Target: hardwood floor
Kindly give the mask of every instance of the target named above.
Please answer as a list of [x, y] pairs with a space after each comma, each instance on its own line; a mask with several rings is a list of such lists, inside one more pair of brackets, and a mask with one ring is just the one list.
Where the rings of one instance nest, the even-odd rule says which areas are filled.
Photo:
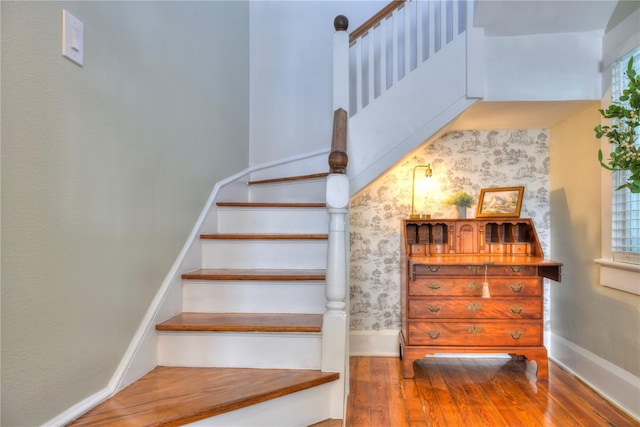
[[346, 426], [351, 427], [457, 426], [473, 427], [478, 426], [496, 427], [537, 426], [632, 427], [640, 424], [603, 399], [590, 388], [550, 361], [548, 380], [537, 380], [524, 360], [497, 358], [428, 358], [415, 362], [415, 379], [403, 379], [401, 361], [397, 358], [371, 357], [352, 357], [350, 363], [351, 393], [349, 399]]

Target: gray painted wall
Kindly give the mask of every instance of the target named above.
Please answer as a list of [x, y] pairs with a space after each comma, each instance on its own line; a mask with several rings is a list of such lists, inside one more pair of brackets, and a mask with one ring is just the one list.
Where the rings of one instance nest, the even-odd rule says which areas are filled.
[[[2, 176], [2, 426], [34, 426], [42, 423], [105, 387], [112, 376], [160, 284], [176, 258], [216, 182], [248, 166], [249, 136], [249, 2], [1, 2], [2, 43]], [[82, 68], [61, 56], [61, 12], [64, 7], [85, 23], [85, 62]]]
[[600, 190], [601, 170], [596, 156], [601, 143], [594, 136], [593, 127], [601, 121], [597, 105], [576, 114], [550, 130], [551, 144], [551, 256], [563, 262], [562, 282], [551, 287], [551, 330], [556, 334], [635, 375], [640, 377], [640, 296], [600, 286], [600, 270], [593, 260], [601, 257], [601, 194]]

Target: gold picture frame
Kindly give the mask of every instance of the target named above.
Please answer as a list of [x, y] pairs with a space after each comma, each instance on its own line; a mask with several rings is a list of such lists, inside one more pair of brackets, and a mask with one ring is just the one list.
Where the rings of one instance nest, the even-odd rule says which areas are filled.
[[477, 207], [476, 217], [481, 218], [500, 218], [511, 217], [518, 218], [520, 215], [524, 191], [524, 186], [515, 186], [513, 187], [501, 187], [485, 188], [481, 189]]

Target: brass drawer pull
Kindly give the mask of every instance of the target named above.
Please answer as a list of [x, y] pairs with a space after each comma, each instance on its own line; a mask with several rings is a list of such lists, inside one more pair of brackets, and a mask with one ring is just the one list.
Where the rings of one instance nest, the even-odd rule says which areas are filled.
[[467, 283], [465, 286], [469, 289], [473, 291], [475, 291], [481, 288], [482, 286], [483, 285], [479, 283], [474, 281], [474, 282]]
[[435, 340], [436, 339], [440, 336], [440, 332], [438, 330], [434, 329], [431, 330], [427, 332], [427, 333], [430, 338]]
[[517, 283], [510, 284], [509, 286], [512, 291], [517, 293], [521, 292], [524, 287], [524, 285], [516, 282]]
[[468, 264], [467, 269], [474, 274], [477, 274], [480, 268], [480, 266], [474, 265], [469, 265]]
[[509, 266], [509, 267], [513, 273], [517, 273], [522, 271], [523, 267], [524, 266]]
[[482, 307], [482, 304], [477, 304], [475, 301], [468, 305], [467, 304], [467, 309], [475, 313], [479, 311]]
[[436, 313], [440, 311], [442, 307], [434, 304], [429, 306], [428, 309], [430, 312], [435, 314]]
[[440, 267], [441, 266], [427, 266], [427, 267], [430, 271], [434, 273], [438, 271]]
[[514, 340], [516, 340], [520, 339], [523, 335], [524, 334], [516, 329], [508, 334], [511, 336]]
[[512, 305], [514, 306], [509, 307], [509, 311], [510, 311], [514, 314], [521, 314], [524, 308], [524, 307], [518, 305], [518, 304]]
[[441, 285], [436, 282], [434, 282], [429, 285], [428, 284], [428, 288], [432, 290], [432, 291], [436, 291], [440, 289], [441, 287]]
[[473, 326], [467, 329], [467, 331], [471, 334], [475, 336], [479, 333], [483, 332], [484, 329], [482, 327], [478, 327], [478, 326], [474, 324]]

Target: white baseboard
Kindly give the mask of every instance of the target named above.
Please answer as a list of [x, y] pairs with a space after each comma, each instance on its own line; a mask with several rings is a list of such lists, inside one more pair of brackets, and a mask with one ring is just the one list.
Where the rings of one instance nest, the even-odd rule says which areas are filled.
[[605, 398], [640, 422], [640, 378], [624, 370], [566, 339], [551, 333], [550, 359], [580, 379]]
[[374, 356], [399, 357], [399, 329], [389, 329], [385, 330], [378, 330], [350, 331], [350, 356]]

